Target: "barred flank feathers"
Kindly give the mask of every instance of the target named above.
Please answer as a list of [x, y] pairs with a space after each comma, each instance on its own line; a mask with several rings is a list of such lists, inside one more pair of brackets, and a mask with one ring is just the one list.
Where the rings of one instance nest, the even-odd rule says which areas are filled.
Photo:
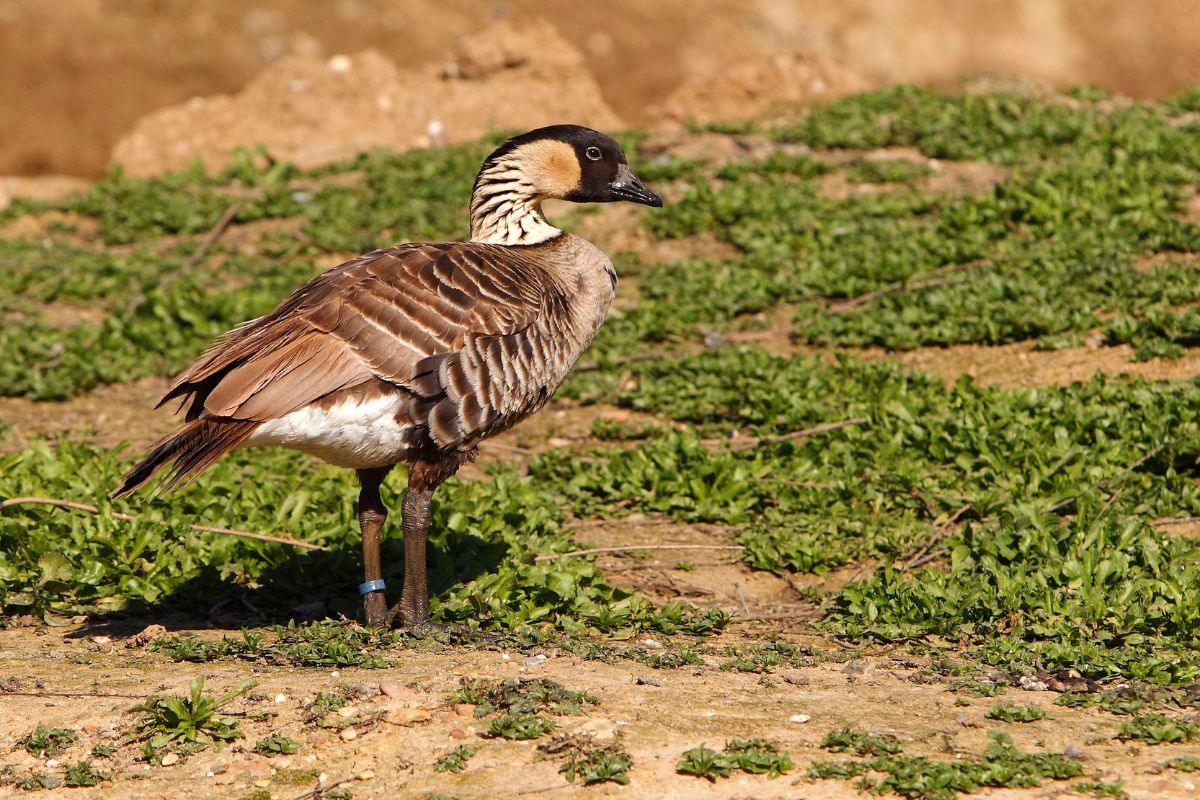
[[248, 437], [262, 423], [251, 420], [208, 419], [194, 420], [185, 424], [180, 430], [160, 441], [147, 456], [123, 477], [121, 485], [111, 495], [114, 499], [130, 494], [145, 484], [161, 469], [171, 462], [170, 475], [159, 488], [163, 492], [168, 492], [183, 486]]

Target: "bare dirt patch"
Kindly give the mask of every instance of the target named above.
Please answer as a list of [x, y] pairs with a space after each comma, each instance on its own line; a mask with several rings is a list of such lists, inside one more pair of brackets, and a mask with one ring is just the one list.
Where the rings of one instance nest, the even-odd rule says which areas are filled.
[[10, 426], [7, 437], [0, 441], [0, 452], [16, 452], [24, 449], [31, 438], [67, 434], [76, 442], [85, 441], [108, 447], [129, 439], [134, 448], [147, 447], [174, 428], [173, 407], [153, 408], [165, 392], [170, 382], [162, 378], [146, 378], [130, 383], [103, 386], [88, 394], [64, 402], [37, 402], [22, 398], [0, 397], [0, 420]]
[[[1081, 750], [1086, 778], [1123, 779], [1133, 798], [1193, 798], [1196, 784], [1189, 776], [1161, 769], [1167, 758], [1200, 754], [1200, 745], [1134, 746], [1113, 739], [1121, 717], [1054, 706], [1054, 692], [1009, 690], [1006, 696], [1019, 703], [1041, 705], [1049, 719], [1022, 725], [993, 722], [983, 716], [996, 700], [948, 693], [944, 684], [915, 681], [923, 660], [885, 651], [762, 675], [719, 671], [720, 647], [756, 643], [738, 632], [713, 639], [703, 665], [676, 670], [652, 670], [626, 662], [606, 664], [548, 650], [531, 659], [522, 653], [453, 649], [435, 653], [403, 652], [395, 667], [382, 670], [278, 668], [267, 670], [246, 663], [173, 664], [165, 657], [117, 639], [90, 639], [88, 629], [74, 628], [0, 630], [5, 669], [0, 736], [9, 743], [30, 732], [36, 722], [75, 729], [81, 740], [55, 759], [65, 765], [86, 757], [94, 744], [117, 744], [139, 719], [129, 706], [153, 694], [185, 694], [190, 678], [204, 676], [209, 693], [224, 692], [251, 678], [260, 683], [231, 707], [246, 737], [222, 752], [204, 751], [170, 767], [136, 762], [137, 745], [120, 747], [111, 759], [91, 759], [96, 767], [113, 775], [111, 787], [79, 791], [80, 797], [173, 798], [244, 797], [261, 788], [282, 799], [296, 797], [318, 786], [319, 774], [362, 798], [419, 797], [435, 791], [465, 798], [579, 795], [558, 772], [558, 759], [538, 759], [534, 744], [481, 738], [486, 723], [447, 701], [461, 677], [553, 679], [573, 690], [587, 690], [600, 701], [585, 717], [556, 717], [562, 731], [590, 733], [605, 742], [617, 734], [634, 759], [628, 788], [602, 784], [590, 794], [645, 798], [857, 798], [862, 796], [851, 782], [828, 780], [812, 783], [802, 776], [813, 761], [841, 758], [818, 747], [826, 733], [847, 726], [898, 736], [906, 753], [951, 760], [983, 751], [988, 730], [1005, 730], [1025, 752]], [[739, 774], [712, 784], [674, 772], [682, 751], [705, 742], [718, 749], [729, 739], [774, 738], [791, 754], [798, 770], [777, 779]], [[305, 723], [305, 707], [318, 692], [335, 693], [342, 686], [357, 687], [348, 707], [361, 718], [378, 713], [380, 722], [356, 725], [353, 737]], [[249, 752], [256, 740], [277, 732], [301, 743], [295, 755], [268, 758]], [[479, 749], [460, 775], [434, 772], [435, 760], [464, 742]], [[18, 748], [0, 755], [0, 762], [20, 772], [62, 770]], [[987, 797], [1054, 796], [1070, 784], [1048, 782], [1040, 790], [984, 792]], [[193, 631], [209, 640], [219, 632]], [[385, 680], [393, 697], [378, 692]], [[806, 644], [823, 652], [819, 639]]]
[[1034, 342], [1019, 342], [998, 346], [962, 345], [940, 348], [927, 348], [901, 353], [889, 353], [882, 351], [864, 351], [865, 358], [891, 358], [903, 364], [935, 375], [949, 383], [964, 375], [969, 375], [981, 385], [1007, 387], [1064, 386], [1089, 380], [1097, 373], [1112, 375], [1137, 375], [1149, 380], [1186, 380], [1200, 374], [1200, 352], [1190, 351], [1176, 359], [1157, 358], [1136, 362], [1131, 360], [1135, 351], [1130, 345], [1075, 347], [1052, 351], [1038, 351]]

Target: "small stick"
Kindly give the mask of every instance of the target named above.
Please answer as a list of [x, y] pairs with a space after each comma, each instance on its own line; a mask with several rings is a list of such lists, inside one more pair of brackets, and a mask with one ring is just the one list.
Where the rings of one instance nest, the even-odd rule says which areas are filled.
[[15, 690], [9, 691], [0, 689], [0, 695], [7, 696], [79, 698], [94, 698], [144, 699], [145, 695], [138, 694], [114, 693], [68, 692], [40, 691], [23, 691]]
[[[329, 551], [327, 547], [294, 539], [255, 532], [194, 524], [189, 527], [198, 532], [226, 535], [288, 545], [314, 551]], [[0, 502], [0, 509], [18, 505], [39, 504], [82, 511], [94, 514], [101, 514], [101, 509], [91, 504], [54, 498], [29, 496], [11, 498]], [[136, 519], [135, 515], [110, 510], [111, 516], [124, 521], [131, 521]]]
[[915, 275], [903, 281], [895, 281], [877, 289], [845, 300], [830, 306], [827, 311], [833, 314], [845, 313], [882, 296], [909, 289], [931, 288], [949, 282], [949, 276], [955, 273], [987, 264], [989, 259], [979, 259], [968, 262], [948, 265]]
[[201, 261], [209, 249], [223, 234], [241, 209], [240, 204], [234, 203], [229, 206], [215, 224], [198, 247], [189, 258], [180, 272], [187, 271]]
[[772, 445], [835, 430], [846, 427], [868, 424], [870, 420], [865, 417], [858, 417], [819, 425], [809, 428], [790, 432], [779, 436], [762, 438], [747, 446], [759, 447]]
[[535, 558], [535, 562], [539, 562], [577, 556], [604, 553], [650, 551], [677, 550], [743, 550], [743, 546], [737, 545], [648, 545], [644, 546], [612, 547], [602, 547], [578, 550], [562, 553], [541, 555]]

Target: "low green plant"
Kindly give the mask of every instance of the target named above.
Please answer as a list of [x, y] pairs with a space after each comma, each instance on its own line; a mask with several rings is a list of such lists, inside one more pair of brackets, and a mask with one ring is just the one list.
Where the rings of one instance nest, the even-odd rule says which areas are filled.
[[703, 778], [713, 783], [718, 778], [724, 778], [730, 775], [734, 766], [730, 758], [709, 748], [704, 743], [685, 752], [676, 766], [676, 772]]
[[78, 741], [79, 737], [74, 730], [66, 728], [53, 728], [40, 723], [33, 731], [18, 740], [17, 744], [34, 756], [44, 757], [58, 755]]
[[1193, 772], [1200, 771], [1200, 758], [1192, 756], [1184, 756], [1171, 759], [1165, 763], [1165, 767], [1182, 772]]
[[556, 723], [551, 719], [533, 714], [516, 712], [517, 713], [503, 713], [493, 718], [490, 723], [487, 732], [487, 736], [516, 740], [528, 740], [535, 739], [555, 729]]
[[435, 763], [435, 771], [442, 772], [460, 773], [465, 769], [467, 761], [477, 753], [476, 748], [463, 744], [437, 759]]
[[1077, 783], [1071, 786], [1073, 791], [1086, 794], [1099, 798], [1116, 798], [1121, 799], [1129, 797], [1123, 781], [1119, 780], [1113, 783], [1108, 783], [1101, 781], [1088, 781]]
[[153, 697], [133, 707], [131, 711], [144, 713], [144, 717], [129, 737], [130, 741], [145, 741], [144, 754], [158, 762], [163, 752], [169, 749], [185, 757], [207, 747], [220, 747], [229, 742], [244, 737], [237, 718], [219, 713], [222, 708], [257, 685], [256, 681], [247, 681], [236, 688], [216, 697], [204, 695], [204, 678], [198, 677], [191, 681], [189, 694], [185, 696]]
[[1115, 738], [1122, 740], [1138, 740], [1153, 745], [1189, 741], [1200, 735], [1200, 725], [1194, 721], [1172, 717], [1159, 713], [1149, 713], [1134, 716], [1128, 721], [1121, 724]]
[[82, 760], [67, 767], [64, 783], [68, 787], [88, 787], [100, 785], [101, 781], [111, 780], [112, 775], [95, 769], [89, 760]]
[[858, 756], [873, 755], [878, 756], [893, 755], [901, 752], [902, 746], [898, 738], [891, 734], [871, 734], [864, 730], [848, 727], [828, 733], [821, 742], [821, 747], [832, 752], [846, 752]]
[[261, 739], [254, 745], [254, 752], [264, 756], [289, 755], [297, 752], [302, 744], [296, 740], [279, 733], [275, 733]]
[[985, 713], [985, 717], [989, 719], [1013, 723], [1013, 722], [1026, 723], [1046, 719], [1046, 713], [1040, 706], [1034, 705], [1021, 706], [1007, 700], [1001, 702], [994, 706]]

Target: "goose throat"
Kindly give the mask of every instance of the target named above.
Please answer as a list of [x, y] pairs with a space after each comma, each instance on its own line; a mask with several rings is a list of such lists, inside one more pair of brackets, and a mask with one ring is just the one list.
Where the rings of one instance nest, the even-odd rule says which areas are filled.
[[471, 201], [471, 241], [505, 245], [529, 245], [542, 243], [561, 235], [562, 231], [548, 222], [540, 206], [545, 199], [515, 165], [501, 161], [479, 175]]

